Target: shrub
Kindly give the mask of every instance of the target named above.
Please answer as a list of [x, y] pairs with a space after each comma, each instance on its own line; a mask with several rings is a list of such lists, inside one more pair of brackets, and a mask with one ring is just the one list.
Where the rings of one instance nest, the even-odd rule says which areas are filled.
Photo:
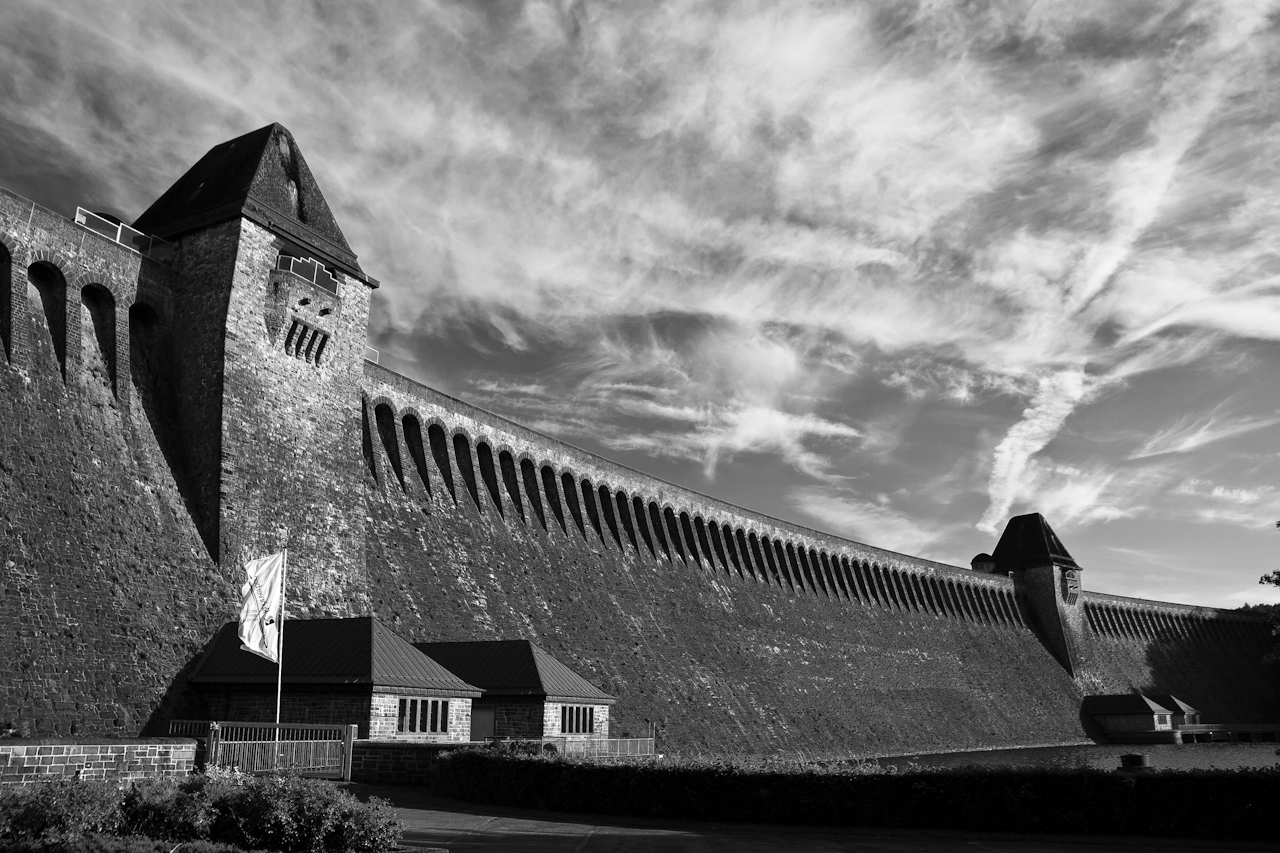
[[15, 841], [47, 839], [57, 840], [92, 834], [113, 834], [121, 830], [121, 805], [123, 793], [117, 783], [61, 779], [25, 786], [14, 786], [0, 794], [0, 840]]
[[367, 803], [325, 781], [286, 776], [253, 777], [226, 771], [195, 775], [185, 780], [143, 780], [124, 788], [109, 783], [66, 781], [0, 789], [0, 844], [30, 843], [32, 851], [54, 843], [72, 845], [65, 850], [96, 850], [118, 835], [120, 843], [134, 844], [121, 851], [151, 851], [139, 838], [164, 840], [166, 853], [180, 841], [182, 853], [214, 853], [225, 850], [260, 849], [293, 853], [322, 853], [327, 850], [378, 853], [396, 848], [403, 830], [390, 805], [375, 798]]

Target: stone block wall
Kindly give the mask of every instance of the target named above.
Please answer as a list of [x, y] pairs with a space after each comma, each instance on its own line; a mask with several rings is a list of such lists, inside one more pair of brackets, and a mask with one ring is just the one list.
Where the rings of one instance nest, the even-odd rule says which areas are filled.
[[0, 741], [0, 783], [28, 783], [57, 778], [73, 778], [129, 781], [143, 778], [186, 777], [194, 768], [196, 741], [188, 738], [164, 738], [134, 739], [105, 742], [55, 738], [51, 739], [13, 739]]
[[[236, 611], [237, 580], [210, 560], [174, 473], [176, 461], [165, 451], [146, 405], [135, 405], [139, 383], [146, 387], [156, 379], [133, 359], [135, 305], [146, 303], [166, 312], [178, 282], [174, 271], [13, 195], [0, 191], [0, 240], [10, 254], [8, 290], [14, 298], [0, 304], [11, 311], [7, 359], [0, 356], [0, 652], [0, 729], [12, 728], [25, 736], [165, 734], [165, 721], [190, 698], [184, 676], [217, 627]], [[115, 393], [94, 366], [102, 354], [83, 356], [81, 347], [101, 347], [99, 335], [85, 331], [82, 286], [100, 285], [111, 294], [116, 375]], [[56, 268], [65, 289], [64, 349], [61, 359], [38, 294], [30, 302], [27, 269], [36, 261]]]

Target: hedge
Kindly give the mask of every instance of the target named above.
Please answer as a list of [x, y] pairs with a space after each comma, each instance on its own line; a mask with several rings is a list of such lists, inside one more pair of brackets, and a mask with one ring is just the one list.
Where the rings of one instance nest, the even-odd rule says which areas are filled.
[[524, 756], [492, 750], [465, 750], [442, 756], [432, 768], [432, 787], [437, 793], [478, 802], [542, 809], [620, 815], [762, 823], [1068, 834], [1134, 835], [1256, 840], [1280, 840], [1280, 769], [1153, 771], [1138, 774], [1086, 770], [1011, 770], [1004, 768], [888, 771], [815, 764], [743, 764], [704, 761], [597, 763], [579, 759]]
[[[68, 850], [99, 849], [82, 845], [104, 843], [112, 836], [137, 836], [169, 842], [167, 850], [172, 850], [175, 842], [224, 844], [234, 849], [316, 853], [339, 851], [354, 853], [377, 853], [397, 849], [402, 829], [390, 804], [373, 797], [367, 803], [325, 781], [286, 776], [252, 777], [232, 772], [197, 774], [184, 780], [156, 779], [121, 784], [116, 782], [61, 780], [0, 789], [0, 845], [72, 843]], [[145, 846], [124, 849], [150, 850]]]

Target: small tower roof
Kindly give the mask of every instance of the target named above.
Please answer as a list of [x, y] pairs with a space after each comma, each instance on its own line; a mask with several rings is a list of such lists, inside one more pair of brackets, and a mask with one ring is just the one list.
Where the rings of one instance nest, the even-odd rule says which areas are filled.
[[135, 229], [171, 240], [189, 232], [243, 216], [296, 243], [301, 250], [373, 286], [377, 284], [363, 273], [294, 139], [287, 129], [277, 122], [213, 147], [134, 222]]
[[1080, 568], [1048, 523], [1040, 513], [1031, 513], [1010, 518], [992, 556], [999, 571], [1010, 571], [1053, 564], [1068, 568]]

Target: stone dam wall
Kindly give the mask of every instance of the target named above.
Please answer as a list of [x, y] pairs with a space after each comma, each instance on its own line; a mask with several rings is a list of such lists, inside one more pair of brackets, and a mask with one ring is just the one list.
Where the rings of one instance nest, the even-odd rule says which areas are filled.
[[690, 750], [899, 752], [1074, 742], [1086, 736], [1078, 710], [1084, 692], [1172, 692], [1216, 718], [1276, 718], [1280, 701], [1257, 663], [1269, 643], [1266, 624], [1242, 614], [1085, 593], [1089, 632], [1083, 669], [1073, 680], [1040, 642], [1011, 579], [911, 558], [779, 521], [643, 475], [513, 423], [368, 363], [361, 410], [364, 420], [369, 563], [376, 609], [414, 638], [530, 637], [617, 696], [615, 732], [642, 733], [652, 721], [667, 744]]
[[[375, 615], [411, 641], [529, 638], [618, 698], [610, 733], [642, 735], [654, 724], [663, 749], [728, 753], [871, 754], [1077, 742], [1086, 736], [1078, 711], [1084, 692], [1172, 692], [1218, 720], [1280, 720], [1277, 674], [1258, 662], [1268, 643], [1266, 622], [1245, 614], [1084, 593], [1087, 641], [1074, 679], [1045, 648], [1030, 610], [1010, 579], [913, 558], [782, 522], [646, 476], [441, 394], [359, 358], [368, 295], [343, 289], [327, 303], [270, 268], [277, 245], [254, 223], [213, 227], [183, 242], [173, 267], [152, 261], [15, 196], [0, 193], [0, 711], [0, 730], [30, 735], [163, 734], [166, 718], [202, 715], [183, 678], [217, 628], [237, 611], [241, 557], [273, 536], [279, 518], [291, 525], [291, 616]], [[297, 344], [298, 316], [331, 336], [323, 363]]]

